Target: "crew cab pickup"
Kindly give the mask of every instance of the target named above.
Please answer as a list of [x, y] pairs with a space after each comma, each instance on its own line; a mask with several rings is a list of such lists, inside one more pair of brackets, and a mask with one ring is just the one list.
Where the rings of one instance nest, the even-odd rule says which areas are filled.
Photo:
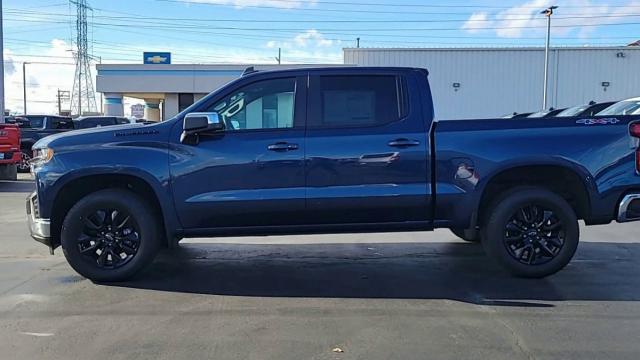
[[17, 180], [17, 165], [20, 161], [20, 130], [16, 125], [0, 123], [0, 180]]
[[637, 117], [522, 119], [518, 121], [499, 119], [436, 122], [426, 69], [348, 67], [251, 72], [211, 93], [170, 120], [156, 124], [139, 124], [82, 130], [47, 137], [34, 144], [35, 157], [32, 164], [38, 190], [27, 198], [28, 220], [32, 236], [52, 249], [61, 246], [70, 265], [81, 275], [100, 282], [129, 279], [151, 261], [160, 247], [174, 248], [180, 239], [190, 237], [324, 233], [421, 231], [448, 227], [466, 241], [481, 241], [488, 255], [518, 277], [543, 277], [557, 272], [570, 261], [579, 243], [579, 219], [590, 225], [640, 220], [640, 124]]
[[32, 146], [39, 140], [50, 135], [75, 129], [74, 123], [70, 117], [59, 116], [55, 115], [21, 115], [15, 117], [14, 121], [22, 129], [21, 150], [21, 157], [22, 161], [18, 164], [18, 172], [29, 172], [30, 167], [29, 162], [32, 156]]

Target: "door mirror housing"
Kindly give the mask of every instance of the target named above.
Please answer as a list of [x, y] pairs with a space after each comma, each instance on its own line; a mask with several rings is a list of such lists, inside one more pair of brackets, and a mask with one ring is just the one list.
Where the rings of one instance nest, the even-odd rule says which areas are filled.
[[183, 131], [181, 137], [181, 143], [194, 144], [198, 143], [200, 134], [206, 133], [219, 132], [225, 129], [224, 123], [216, 112], [196, 112], [192, 113], [186, 114], [183, 120]]

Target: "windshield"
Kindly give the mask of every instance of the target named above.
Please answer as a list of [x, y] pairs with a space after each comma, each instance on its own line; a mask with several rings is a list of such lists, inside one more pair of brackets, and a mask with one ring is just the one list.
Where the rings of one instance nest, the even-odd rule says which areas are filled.
[[595, 115], [635, 115], [640, 114], [640, 100], [625, 100], [627, 101], [622, 101], [614, 104], [605, 109]]
[[587, 109], [590, 105], [581, 105], [579, 106], [571, 107], [564, 110], [557, 114], [556, 117], [567, 117], [576, 116], [578, 115]]

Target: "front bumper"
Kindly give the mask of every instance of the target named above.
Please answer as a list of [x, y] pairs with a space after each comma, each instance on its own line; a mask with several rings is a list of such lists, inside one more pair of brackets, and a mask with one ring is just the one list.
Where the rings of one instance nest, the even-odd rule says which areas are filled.
[[35, 192], [30, 194], [26, 200], [26, 206], [27, 216], [31, 237], [37, 241], [43, 243], [51, 248], [51, 224], [49, 219], [39, 218], [39, 207], [37, 193]]
[[619, 205], [617, 221], [620, 222], [640, 221], [640, 194], [629, 194], [624, 196]]

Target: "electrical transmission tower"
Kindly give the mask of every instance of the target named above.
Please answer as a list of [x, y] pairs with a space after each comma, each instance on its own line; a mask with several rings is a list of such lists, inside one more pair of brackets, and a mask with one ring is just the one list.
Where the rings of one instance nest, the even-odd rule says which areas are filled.
[[76, 26], [76, 52], [75, 50], [76, 64], [74, 82], [71, 99], [71, 113], [80, 116], [84, 113], [96, 113], [97, 109], [90, 64], [91, 57], [89, 53], [87, 27], [87, 10], [94, 10], [88, 6], [86, 0], [70, 0], [71, 4], [75, 5], [77, 11]]

